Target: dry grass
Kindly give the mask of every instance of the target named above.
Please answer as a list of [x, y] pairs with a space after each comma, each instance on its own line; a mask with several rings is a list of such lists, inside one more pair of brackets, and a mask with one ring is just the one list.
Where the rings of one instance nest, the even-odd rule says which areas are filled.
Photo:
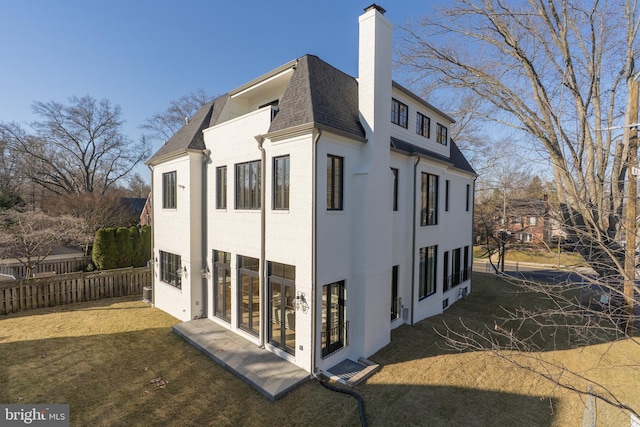
[[[0, 321], [0, 403], [70, 403], [72, 425], [136, 426], [247, 425], [359, 425], [356, 401], [345, 395], [329, 392], [315, 382], [309, 382], [275, 403], [266, 400], [260, 394], [171, 333], [170, 328], [176, 319], [139, 301], [128, 299], [114, 299], [97, 303], [38, 310], [4, 317]], [[443, 348], [443, 340], [433, 329], [442, 329], [443, 320], [452, 325], [464, 317], [474, 327], [492, 323], [491, 317], [503, 306], [526, 300], [509, 285], [490, 276], [475, 274], [474, 291], [469, 298], [454, 305], [442, 315], [426, 320], [415, 326], [404, 326], [393, 331], [391, 344], [370, 358], [384, 365], [382, 370], [355, 390], [364, 397], [369, 426], [406, 425], [548, 426], [580, 425], [583, 409], [581, 399], [486, 352], [456, 353]], [[637, 389], [640, 380], [639, 367], [620, 368], [638, 348], [627, 341], [613, 344], [544, 353], [544, 357], [555, 358], [604, 380], [621, 393], [633, 396], [635, 406], [640, 405]], [[605, 413], [610, 425], [618, 425], [617, 412], [604, 410], [599, 406], [599, 413]]]

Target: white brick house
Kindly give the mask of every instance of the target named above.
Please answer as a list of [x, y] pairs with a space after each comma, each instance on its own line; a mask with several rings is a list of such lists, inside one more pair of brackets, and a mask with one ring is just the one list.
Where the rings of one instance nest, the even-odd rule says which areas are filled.
[[302, 56], [230, 92], [203, 107], [192, 119], [147, 162], [152, 170], [154, 233], [154, 305], [184, 321], [205, 317], [311, 372], [325, 369], [342, 360], [370, 356], [390, 342], [390, 330], [403, 324], [411, 324], [440, 312], [470, 290], [473, 195], [476, 174], [447, 133], [454, 120], [392, 80], [392, 26], [377, 5], [371, 5], [360, 18], [359, 77], [353, 78], [312, 55]]

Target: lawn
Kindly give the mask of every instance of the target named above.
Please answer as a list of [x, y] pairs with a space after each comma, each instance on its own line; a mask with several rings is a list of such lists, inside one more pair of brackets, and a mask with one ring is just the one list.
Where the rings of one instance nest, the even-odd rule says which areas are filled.
[[[559, 257], [557, 250], [530, 249], [526, 248], [512, 248], [508, 250], [505, 255], [505, 260], [513, 262], [526, 262], [551, 265], [561, 265], [569, 267], [587, 267], [588, 265], [580, 254], [576, 252], [570, 252], [562, 251]], [[480, 246], [474, 246], [473, 251], [474, 258], [487, 258], [485, 248]]]
[[[331, 392], [312, 380], [274, 403], [174, 335], [170, 328], [176, 319], [137, 300], [118, 298], [95, 303], [29, 311], [0, 318], [0, 403], [70, 403], [71, 426], [133, 426], [318, 425], [345, 426], [360, 425], [356, 401], [349, 396]], [[411, 425], [447, 426], [580, 425], [584, 406], [580, 398], [487, 352], [460, 353], [448, 350], [434, 328], [442, 330], [444, 321], [453, 326], [463, 317], [473, 327], [493, 324], [492, 316], [504, 306], [533, 301], [529, 296], [517, 293], [512, 286], [490, 275], [474, 274], [474, 292], [466, 299], [455, 304], [443, 314], [411, 326], [404, 326], [392, 331], [392, 343], [370, 358], [382, 365], [382, 369], [364, 383], [353, 389], [363, 396], [368, 421], [370, 426]], [[638, 347], [627, 341], [584, 348], [546, 352], [543, 357], [554, 358], [606, 381], [617, 392], [634, 397], [633, 405], [640, 406], [637, 390], [640, 383], [640, 369], [628, 362]], [[617, 412], [600, 405], [598, 411], [609, 425], [629, 424]], [[613, 369], [623, 364], [629, 367]]]

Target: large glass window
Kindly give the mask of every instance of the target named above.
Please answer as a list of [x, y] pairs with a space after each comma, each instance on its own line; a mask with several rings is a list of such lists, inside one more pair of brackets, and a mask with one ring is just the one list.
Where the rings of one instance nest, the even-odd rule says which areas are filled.
[[436, 225], [438, 220], [437, 216], [438, 202], [438, 186], [439, 176], [426, 173], [422, 173], [421, 180], [421, 225]]
[[261, 205], [261, 162], [257, 160], [236, 165], [236, 209], [260, 209]]
[[182, 267], [181, 264], [181, 256], [166, 252], [160, 250], [160, 259], [159, 263], [160, 275], [160, 280], [178, 288], [181, 288]]
[[417, 111], [416, 122], [416, 133], [427, 138], [431, 137], [430, 136], [430, 118], [424, 115]]
[[471, 270], [469, 262], [470, 260], [470, 247], [465, 245], [464, 249], [463, 270], [463, 281], [465, 281], [469, 279], [470, 271]]
[[295, 335], [296, 313], [295, 304], [296, 299], [295, 276], [295, 266], [273, 262], [268, 262], [268, 268], [269, 290], [269, 342], [274, 345], [292, 354], [295, 354]]
[[393, 98], [392, 99], [391, 122], [407, 129], [408, 125], [408, 106], [405, 104]]
[[322, 325], [321, 340], [322, 356], [324, 357], [346, 346], [347, 344], [348, 323], [346, 320], [346, 303], [345, 282], [341, 281], [332, 284], [324, 285], [322, 291]]
[[327, 155], [327, 210], [343, 210], [343, 189], [344, 167], [344, 159], [345, 158], [333, 155]]
[[213, 256], [214, 266], [214, 299], [215, 315], [220, 318], [229, 322], [231, 321], [231, 268], [230, 264], [231, 254], [228, 252], [218, 251], [214, 250]]
[[419, 298], [421, 299], [430, 296], [436, 292], [437, 254], [437, 246], [431, 246], [420, 249], [420, 267]]
[[449, 273], [449, 251], [445, 251], [443, 254], [443, 292], [448, 290], [451, 286], [451, 277]]
[[239, 314], [239, 327], [256, 336], [259, 334], [260, 322], [260, 291], [259, 268], [259, 259], [243, 256], [238, 256], [238, 285], [239, 293], [238, 298]]
[[176, 170], [171, 172], [163, 173], [162, 178], [162, 184], [163, 196], [162, 198], [163, 208], [168, 209], [175, 209], [177, 206], [177, 202], [176, 189], [177, 185]]
[[216, 167], [216, 209], [227, 209], [227, 166]]
[[452, 261], [452, 286], [455, 286], [461, 283], [462, 279], [461, 266], [461, 248], [457, 248], [452, 251], [453, 258]]
[[289, 209], [290, 183], [290, 160], [289, 156], [284, 156], [280, 157], [273, 158], [273, 209], [285, 210]]

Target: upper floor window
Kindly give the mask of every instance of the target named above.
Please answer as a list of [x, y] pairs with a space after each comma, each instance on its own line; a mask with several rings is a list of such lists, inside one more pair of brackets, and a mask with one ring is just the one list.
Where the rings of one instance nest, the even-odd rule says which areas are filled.
[[344, 158], [342, 157], [331, 155], [327, 155], [327, 210], [343, 210], [343, 189], [344, 167]]
[[216, 167], [216, 209], [227, 209], [227, 166]]
[[393, 98], [392, 99], [391, 122], [403, 127], [406, 128], [408, 127], [408, 106], [405, 104]]
[[236, 164], [236, 180], [235, 184], [236, 194], [236, 209], [260, 209], [261, 205], [261, 164], [258, 159], [257, 161]]
[[426, 173], [422, 173], [421, 182], [421, 225], [437, 225], [438, 194], [438, 186], [439, 176]]
[[393, 211], [398, 211], [398, 178], [399, 170], [396, 168], [391, 168], [391, 171], [393, 175]]
[[161, 251], [159, 252], [160, 258], [159, 264], [160, 276], [160, 280], [178, 288], [181, 288], [182, 267], [181, 264], [181, 256], [166, 252]]
[[447, 128], [439, 123], [437, 125], [436, 141], [441, 144], [446, 145], [447, 145], [448, 141], [448, 132]]
[[466, 211], [468, 211], [470, 210], [471, 200], [471, 187], [468, 183], [466, 186]]
[[162, 184], [163, 196], [162, 198], [163, 208], [168, 209], [175, 209], [177, 205], [176, 189], [177, 185], [176, 174], [176, 170], [171, 172], [163, 173], [162, 178]]
[[428, 138], [430, 137], [430, 118], [424, 115], [417, 111], [416, 122], [416, 133], [425, 137]]
[[445, 180], [445, 212], [448, 212], [449, 210], [450, 198], [450, 182], [449, 180]]
[[290, 156], [283, 156], [281, 157], [277, 157], [273, 159], [273, 168], [274, 172], [273, 179], [273, 209], [285, 210], [289, 209], [290, 181]]

